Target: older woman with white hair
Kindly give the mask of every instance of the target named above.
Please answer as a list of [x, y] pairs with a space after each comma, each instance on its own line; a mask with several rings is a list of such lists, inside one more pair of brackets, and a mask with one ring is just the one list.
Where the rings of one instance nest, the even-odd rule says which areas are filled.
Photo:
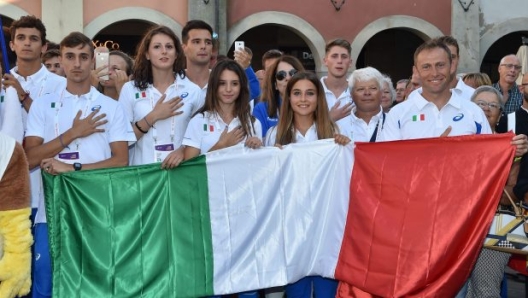
[[389, 75], [383, 74], [383, 82], [382, 89], [381, 106], [382, 108], [384, 113], [388, 113], [393, 105], [394, 102], [396, 98], [396, 90], [395, 90], [391, 79]]
[[375, 142], [381, 134], [386, 116], [381, 107], [382, 94], [382, 90], [385, 82], [382, 74], [377, 69], [370, 67], [366, 67], [354, 71], [348, 79], [350, 91], [355, 105], [350, 115], [336, 122], [342, 134], [350, 138], [354, 141], [369, 142]]

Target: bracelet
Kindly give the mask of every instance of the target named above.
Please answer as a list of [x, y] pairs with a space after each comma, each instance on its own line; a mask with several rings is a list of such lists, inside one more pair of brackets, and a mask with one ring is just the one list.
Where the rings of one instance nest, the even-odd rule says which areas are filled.
[[143, 118], [145, 122], [146, 122], [149, 127], [153, 127], [154, 126], [150, 124], [146, 118], [146, 116]]
[[145, 131], [138, 125], [138, 121], [136, 121], [135, 124], [136, 128], [141, 132], [144, 134], [146, 134], [148, 131], [149, 130]]
[[63, 148], [67, 148], [70, 149], [69, 146], [66, 146], [63, 141], [63, 134], [60, 134], [59, 138], [60, 144], [61, 144]]

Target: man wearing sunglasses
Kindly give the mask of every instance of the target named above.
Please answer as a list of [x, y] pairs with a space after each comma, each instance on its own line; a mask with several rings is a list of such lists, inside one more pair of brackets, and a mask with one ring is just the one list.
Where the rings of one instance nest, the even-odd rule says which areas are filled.
[[321, 82], [324, 88], [326, 98], [328, 106], [330, 109], [330, 118], [335, 122], [349, 115], [353, 104], [350, 92], [348, 86], [348, 82], [346, 77], [349, 69], [352, 64], [351, 53], [351, 46], [349, 42], [343, 39], [335, 39], [326, 44], [325, 51], [325, 56], [323, 60], [328, 69], [328, 75], [321, 78]]

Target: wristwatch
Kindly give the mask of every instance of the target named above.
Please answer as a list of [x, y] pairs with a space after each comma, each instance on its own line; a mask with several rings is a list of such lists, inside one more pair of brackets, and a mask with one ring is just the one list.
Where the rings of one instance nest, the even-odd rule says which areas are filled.
[[73, 164], [73, 167], [75, 171], [80, 171], [82, 168], [82, 164], [77, 162]]

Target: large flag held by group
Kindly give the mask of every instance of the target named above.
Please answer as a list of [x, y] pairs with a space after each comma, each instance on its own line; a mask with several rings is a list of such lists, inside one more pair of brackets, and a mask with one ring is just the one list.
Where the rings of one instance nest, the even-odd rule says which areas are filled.
[[53, 264], [53, 297], [193, 297], [242, 292], [287, 284], [309, 275], [319, 275], [343, 280], [344, 296], [354, 296], [356, 291], [384, 297], [446, 297], [454, 295], [467, 277], [478, 254], [505, 182], [514, 151], [509, 134], [377, 143], [338, 146], [331, 140], [254, 150], [237, 147], [210, 153], [187, 162], [172, 170], [161, 170], [159, 164], [134, 167], [77, 172], [54, 176], [44, 174], [50, 245]]

